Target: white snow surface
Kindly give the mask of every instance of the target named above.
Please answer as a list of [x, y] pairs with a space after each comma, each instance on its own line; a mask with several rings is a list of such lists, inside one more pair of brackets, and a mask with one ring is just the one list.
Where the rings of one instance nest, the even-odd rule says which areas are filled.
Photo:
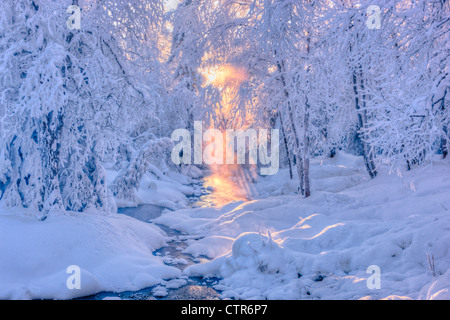
[[[224, 277], [215, 288], [223, 290], [222, 297], [240, 299], [450, 299], [450, 167], [448, 161], [435, 162], [432, 167], [409, 172], [402, 176], [380, 172], [375, 179], [369, 180], [361, 158], [340, 153], [333, 159], [312, 161], [312, 196], [304, 200], [294, 194], [296, 181], [289, 181], [287, 170], [282, 170], [276, 175], [260, 179], [256, 186], [260, 199], [246, 202], [235, 202], [219, 208], [200, 208], [180, 210], [173, 212], [165, 211], [156, 222], [184, 232], [204, 236], [200, 241], [191, 241], [185, 252], [205, 256], [216, 258], [210, 262], [190, 266], [183, 271], [188, 276], [213, 276]], [[373, 265], [380, 267], [380, 289], [369, 289], [368, 280], [372, 274], [367, 272], [367, 268]]]
[[[156, 222], [187, 233], [188, 246], [184, 251], [198, 257], [206, 256], [214, 260], [189, 266], [183, 271], [164, 264], [164, 258], [151, 254], [168, 240], [164, 232], [156, 226], [119, 214], [106, 214], [93, 210], [82, 213], [51, 214], [45, 221], [37, 221], [34, 213], [26, 209], [0, 209], [0, 299], [68, 299], [106, 291], [137, 290], [155, 285], [153, 294], [161, 297], [167, 295], [168, 284], [179, 287], [187, 276], [215, 276], [223, 278], [215, 287], [222, 292], [222, 298], [247, 299], [450, 299], [450, 167], [448, 161], [437, 161], [432, 166], [405, 173], [401, 176], [380, 170], [378, 177], [370, 181], [361, 158], [339, 153], [334, 159], [313, 160], [311, 170], [312, 196], [304, 200], [295, 194], [297, 181], [289, 179], [288, 171], [283, 169], [277, 175], [262, 177], [254, 186], [255, 200], [234, 202], [221, 207], [187, 208], [174, 211], [166, 210]], [[165, 201], [173, 208], [185, 207], [189, 179], [182, 175], [163, 178], [147, 173], [138, 191], [143, 203], [160, 204]], [[81, 289], [68, 289], [66, 283], [70, 275], [66, 271], [71, 264], [81, 267]], [[381, 289], [369, 289], [367, 268], [373, 265], [380, 267]]]
[[[164, 173], [154, 166], [151, 166], [150, 170], [142, 176], [139, 188], [136, 193], [136, 201], [126, 201], [115, 198], [115, 200], [118, 207], [135, 207], [142, 204], [148, 204], [165, 207], [174, 210], [183, 208], [187, 208], [187, 196], [193, 195], [195, 190], [193, 187], [189, 186], [189, 184], [193, 183], [193, 178], [189, 175], [192, 171], [196, 173], [195, 178], [198, 178], [198, 169], [191, 168], [190, 171], [183, 174], [169, 171]], [[107, 183], [111, 185], [118, 173], [119, 172], [107, 169]]]
[[[165, 233], [155, 225], [140, 221], [122, 214], [113, 213], [109, 214], [92, 209], [82, 213], [75, 212], [57, 213], [51, 215], [44, 221], [37, 220], [35, 212], [29, 209], [0, 207], [0, 299], [70, 299], [106, 291], [118, 292], [131, 291], [166, 283], [166, 280], [175, 279], [182, 275], [179, 269], [165, 264], [167, 258], [153, 255], [154, 251], [165, 245], [168, 239]], [[154, 167], [143, 176], [137, 195], [137, 201], [124, 201], [116, 199], [117, 207], [133, 207], [143, 204], [149, 204], [166, 207], [172, 209], [186, 208], [187, 200], [186, 196], [193, 194], [195, 188], [188, 186], [192, 181], [189, 175], [169, 172], [165, 174]], [[68, 289], [66, 281], [73, 274], [65, 272], [70, 265], [80, 266], [81, 272], [81, 289]], [[112, 182], [118, 173], [108, 169], [108, 183]], [[163, 297], [163, 291], [156, 288], [154, 294]], [[199, 176], [198, 170], [191, 168], [189, 174], [195, 173], [195, 177]]]
[[[180, 277], [180, 270], [166, 265], [158, 258], [151, 253], [165, 244], [167, 239], [164, 232], [157, 227], [120, 214], [107, 215], [94, 211], [79, 213], [52, 214], [44, 221], [37, 221], [32, 212], [22, 209], [1, 209], [0, 214], [0, 299], [69, 299], [97, 293], [101, 291], [115, 291], [136, 290], [159, 284], [164, 279]], [[80, 289], [68, 289], [66, 282], [73, 273], [67, 273], [67, 268], [72, 265], [79, 266], [81, 271], [80, 282]]]

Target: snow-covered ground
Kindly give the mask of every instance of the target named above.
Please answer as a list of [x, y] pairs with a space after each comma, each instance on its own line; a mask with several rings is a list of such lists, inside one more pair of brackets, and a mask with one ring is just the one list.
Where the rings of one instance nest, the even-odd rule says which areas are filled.
[[[186, 208], [188, 203], [186, 196], [190, 196], [194, 194], [195, 188], [191, 185], [196, 181], [192, 178], [201, 178], [202, 172], [195, 167], [191, 166], [182, 169], [182, 174], [170, 171], [164, 173], [154, 166], [150, 166], [149, 170], [143, 176], [140, 182], [140, 187], [135, 193], [136, 197], [136, 201], [126, 201], [119, 199], [115, 199], [118, 207], [135, 207], [142, 204], [148, 204], [160, 206], [175, 210], [182, 208]], [[119, 172], [107, 169], [107, 184], [111, 185]]]
[[[288, 170], [281, 170], [277, 175], [260, 178], [253, 186], [255, 200], [234, 202], [221, 207], [188, 208], [187, 196], [199, 192], [186, 175], [145, 174], [138, 192], [138, 202], [165, 206], [175, 211], [165, 210], [162, 216], [153, 221], [188, 234], [185, 252], [199, 257], [208, 256], [213, 261], [192, 265], [182, 271], [164, 264], [164, 257], [156, 256], [154, 251], [165, 245], [168, 239], [165, 233], [155, 225], [136, 220], [125, 215], [101, 213], [93, 210], [83, 213], [52, 214], [44, 221], [38, 221], [33, 212], [25, 209], [0, 209], [0, 299], [56, 298], [63, 299], [84, 296], [102, 291], [125, 291], [160, 285], [188, 276], [215, 276], [223, 279], [214, 287], [222, 292], [222, 298], [249, 299], [379, 299], [387, 298], [450, 299], [450, 167], [448, 161], [436, 161], [432, 167], [409, 172], [402, 177], [381, 171], [376, 179], [369, 180], [361, 158], [339, 153], [336, 158], [312, 161], [312, 197], [303, 200], [295, 193], [297, 182], [289, 179]], [[78, 265], [81, 269], [81, 290], [71, 290], [66, 287], [69, 265]], [[367, 268], [374, 265], [380, 268], [381, 289], [369, 288]]]
[[[199, 208], [165, 212], [156, 222], [187, 233], [205, 236], [199, 241], [192, 240], [185, 251], [195, 255], [205, 255], [215, 259], [207, 263], [194, 265], [185, 269], [185, 274], [192, 276], [216, 276], [224, 278], [215, 288], [223, 290], [222, 298], [249, 299], [408, 299], [450, 299], [450, 167], [448, 161], [437, 162], [431, 167], [410, 172], [404, 175], [381, 173], [374, 181], [367, 178], [362, 158], [340, 154], [335, 158], [322, 161], [317, 160], [312, 163], [312, 197], [303, 200], [294, 194], [296, 182], [288, 180], [288, 172], [284, 169], [276, 175], [260, 179], [255, 188], [258, 192], [258, 199], [247, 202], [235, 202], [219, 208]], [[367, 272], [368, 266], [378, 266], [380, 271], [380, 289], [374, 288], [367, 284], [372, 282], [372, 273]]]
[[[53, 214], [43, 221], [37, 220], [34, 210], [1, 207], [0, 215], [0, 299], [67, 299], [85, 296], [103, 291], [119, 292], [128, 290], [133, 291], [167, 282], [166, 280], [179, 277], [181, 273], [179, 269], [166, 265], [163, 258], [154, 255], [154, 251], [166, 245], [168, 238], [163, 230], [154, 225], [120, 214], [106, 214], [96, 210], [89, 210], [83, 213], [69, 212], [62, 214]], [[186, 196], [191, 195], [195, 192], [191, 176], [197, 177], [202, 173], [194, 168], [187, 175], [170, 172], [164, 174], [153, 166], [142, 178], [140, 187], [137, 191], [137, 201], [130, 203], [116, 199], [118, 207], [151, 204], [172, 209], [186, 208], [188, 203]], [[74, 272], [66, 269], [72, 265], [80, 267], [80, 289], [68, 289], [66, 282]], [[108, 171], [108, 183], [112, 182], [118, 173], [114, 171]]]
[[[165, 265], [160, 259], [151, 253], [165, 244], [166, 236], [160, 229], [154, 226], [123, 215], [105, 215], [94, 211], [83, 213], [70, 213], [50, 216], [44, 221], [39, 221], [25, 210], [1, 210], [0, 219], [0, 299], [65, 299], [83, 296], [103, 291], [114, 291], [135, 290], [161, 283], [162, 279], [174, 278], [180, 275], [180, 270]], [[66, 284], [73, 271], [67, 273], [67, 268], [72, 265], [80, 266], [80, 289], [69, 289]]]

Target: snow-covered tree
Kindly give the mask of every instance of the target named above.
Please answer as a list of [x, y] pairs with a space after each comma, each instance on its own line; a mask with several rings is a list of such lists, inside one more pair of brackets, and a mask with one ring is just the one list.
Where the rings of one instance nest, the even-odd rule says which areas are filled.
[[[350, 10], [346, 7], [342, 10], [348, 18], [348, 29], [342, 21], [338, 33], [347, 37], [339, 36], [341, 50], [336, 49], [347, 62], [347, 67], [350, 72], [355, 95], [355, 104], [358, 110], [358, 128], [368, 171], [375, 173], [375, 164], [389, 163], [391, 167], [410, 169], [413, 164], [423, 162], [439, 149], [445, 155], [447, 114], [446, 108], [448, 81], [447, 77], [448, 51], [445, 47], [448, 40], [448, 3], [440, 1], [415, 1], [408, 3], [387, 0], [379, 3], [382, 18], [380, 30], [373, 30], [365, 27], [367, 5]], [[339, 61], [337, 65], [345, 65]]]
[[316, 26], [325, 2], [319, 1], [265, 1], [248, 1], [225, 3], [225, 9], [218, 10], [215, 23], [211, 30], [211, 35], [216, 34], [217, 41], [213, 41], [214, 50], [223, 51], [222, 56], [231, 57], [226, 61], [248, 70], [250, 79], [239, 92], [247, 103], [237, 105], [259, 117], [259, 121], [277, 123], [281, 127], [289, 164], [294, 162], [300, 183], [299, 190], [304, 197], [310, 196], [309, 171], [309, 161], [311, 153], [311, 142], [320, 140], [321, 130], [315, 130], [314, 126], [322, 126], [324, 115], [319, 113], [320, 94], [315, 83], [323, 70], [317, 64], [319, 30]]
[[[154, 75], [158, 73], [156, 59], [157, 55], [150, 45], [156, 41], [152, 27], [160, 25], [162, 14], [162, 3], [157, 1], [74, 1], [23, 1], [2, 1], [1, 10], [0, 62], [2, 66], [0, 74], [2, 126], [1, 169], [1, 199], [11, 206], [34, 207], [44, 216], [50, 212], [64, 210], [82, 211], [89, 207], [95, 207], [106, 211], [114, 209], [106, 185], [105, 173], [102, 164], [104, 153], [111, 144], [115, 147], [126, 140], [122, 134], [133, 131], [134, 117], [149, 117], [158, 100], [158, 93], [154, 88], [159, 86]], [[81, 29], [68, 29], [66, 7], [76, 3], [83, 9]]]
[[176, 109], [171, 128], [186, 128], [191, 130], [193, 127], [194, 120], [198, 120], [201, 112], [199, 105], [200, 93], [202, 82], [202, 76], [199, 70], [202, 66], [202, 58], [204, 54], [205, 37], [205, 24], [202, 18], [202, 1], [196, 0], [187, 0], [179, 3], [177, 8], [167, 14], [167, 18], [173, 27], [172, 34], [171, 51], [168, 63], [173, 69], [173, 78], [174, 84], [171, 89], [172, 107]]

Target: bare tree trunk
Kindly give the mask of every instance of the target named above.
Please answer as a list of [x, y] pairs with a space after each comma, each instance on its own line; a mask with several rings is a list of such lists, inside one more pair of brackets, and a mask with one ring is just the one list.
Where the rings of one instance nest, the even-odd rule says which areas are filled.
[[[448, 154], [448, 141], [445, 136], [441, 139], [441, 146], [443, 155], [443, 159], [447, 159], [446, 158]], [[444, 128], [444, 133], [447, 134], [448, 134], [448, 131], [446, 125]]]
[[[370, 173], [371, 178], [375, 178], [377, 174], [372, 151], [371, 152], [369, 144], [364, 141], [363, 140], [364, 146], [364, 151], [365, 157], [367, 157], [368, 168], [370, 171], [369, 175]], [[359, 66], [360, 76], [360, 83], [362, 94], [362, 105], [363, 103], [362, 112], [362, 118], [363, 122], [361, 124], [361, 129], [367, 122], [366, 99], [365, 92], [364, 94], [365, 88], [364, 81], [363, 77], [362, 68], [363, 67]]]
[[[372, 153], [371, 152], [368, 144], [365, 140], [364, 134], [360, 131], [364, 126], [367, 120], [367, 117], [365, 109], [365, 95], [362, 93], [363, 109], [362, 111], [359, 101], [359, 94], [357, 76], [355, 69], [353, 72], [353, 88], [355, 96], [355, 107], [357, 111], [358, 117], [358, 137], [361, 142], [363, 146], [363, 156], [366, 168], [371, 178], [375, 178], [378, 172], [376, 171]], [[362, 70], [360, 66], [360, 80], [361, 90], [364, 90], [364, 85], [362, 77]]]
[[310, 161], [310, 141], [308, 133], [309, 131], [309, 111], [310, 107], [308, 97], [306, 96], [305, 104], [304, 127], [304, 132], [303, 141], [304, 145], [303, 152], [303, 169], [304, 173], [303, 176], [304, 182], [303, 184], [305, 189], [304, 194], [305, 198], [310, 196], [310, 181], [309, 177]]
[[[293, 113], [292, 106], [289, 100], [287, 101], [288, 111], [288, 129], [291, 129], [294, 140], [294, 153], [293, 153], [299, 179], [299, 189], [300, 193], [303, 197], [307, 197], [310, 193], [309, 188], [309, 177], [305, 177], [305, 174], [309, 174], [309, 160], [305, 163], [303, 154], [302, 153], [302, 149], [299, 140], [299, 134], [295, 124]], [[284, 88], [284, 94], [287, 100], [289, 98], [289, 94], [285, 80], [283, 67], [284, 63], [282, 62], [277, 64], [277, 68]], [[308, 166], [306, 172], [304, 169], [305, 164]], [[306, 182], [308, 189], [307, 193], [305, 184]]]
[[63, 210], [63, 205], [60, 190], [58, 175], [59, 175], [61, 142], [61, 133], [63, 125], [63, 115], [59, 112], [51, 111], [47, 114], [42, 116], [41, 125], [41, 130], [39, 138], [42, 172], [42, 189], [41, 191], [43, 204], [39, 209], [43, 211], [43, 215], [42, 219], [45, 219], [47, 215], [53, 211]]
[[[436, 115], [439, 111], [443, 119], [445, 114], [446, 108], [445, 102], [448, 91], [448, 86], [444, 91], [443, 95], [439, 99], [435, 101], [435, 97], [434, 93], [431, 99], [432, 107], [433, 109], [435, 105], [438, 105], [438, 109], [435, 113]], [[449, 146], [447, 138], [448, 134], [448, 129], [447, 125], [443, 124], [443, 134], [441, 138], [440, 145], [441, 150], [443, 155], [443, 159], [446, 159], [447, 156], [449, 151]], [[439, 81], [437, 85], [438, 88], [441, 83], [442, 83], [447, 76], [449, 74], [445, 74]]]
[[[303, 135], [303, 175], [304, 183], [303, 181], [304, 189], [304, 194], [305, 198], [310, 196], [311, 191], [310, 190], [310, 181], [309, 177], [310, 161], [310, 149], [309, 126], [309, 115], [310, 105], [307, 93], [305, 95], [305, 100], [304, 121], [303, 126], [304, 130]], [[311, 39], [308, 35], [307, 42], [307, 48], [306, 46], [307, 53], [308, 57], [310, 53], [310, 47]], [[308, 76], [311, 70], [310, 65], [308, 65], [307, 72], [307, 88], [309, 87], [310, 81]]]
[[[373, 155], [368, 144], [365, 140], [365, 136], [361, 131], [364, 127], [365, 123], [367, 123], [366, 104], [366, 98], [364, 92], [364, 83], [362, 70], [362, 66], [360, 64], [358, 67], [359, 71], [360, 83], [358, 86], [357, 71], [355, 67], [353, 67], [352, 74], [353, 87], [355, 98], [355, 107], [357, 112], [358, 120], [357, 137], [363, 147], [362, 151], [364, 160], [365, 166], [371, 178], [376, 178], [377, 173], [374, 162]], [[359, 98], [360, 94], [359, 89], [360, 88], [362, 92], [362, 102], [363, 106], [361, 110]], [[350, 43], [349, 51], [352, 52], [352, 46]], [[358, 40], [359, 36], [357, 33], [356, 37]]]
[[293, 179], [293, 175], [291, 157], [291, 153], [288, 147], [287, 137], [286, 136], [284, 128], [284, 125], [281, 114], [278, 111], [277, 115], [280, 119], [280, 125], [283, 137], [283, 140], [287, 155], [288, 164], [289, 168], [290, 179], [292, 180]]

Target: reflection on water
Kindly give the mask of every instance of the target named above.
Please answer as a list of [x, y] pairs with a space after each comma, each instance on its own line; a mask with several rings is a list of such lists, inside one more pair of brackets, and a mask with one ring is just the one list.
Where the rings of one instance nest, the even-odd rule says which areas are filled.
[[[220, 130], [224, 136], [227, 129], [244, 130], [251, 126], [253, 121], [254, 115], [250, 109], [243, 110], [237, 103], [239, 99], [236, 99], [241, 84], [249, 79], [249, 72], [245, 69], [236, 65], [223, 64], [211, 66], [200, 70], [205, 80], [204, 86], [211, 85], [220, 90], [221, 101], [215, 107], [214, 121], [210, 123], [211, 127]], [[243, 201], [250, 200], [253, 191], [251, 186], [255, 181], [256, 177], [255, 172], [255, 166], [249, 165], [238, 165], [235, 157], [234, 164], [211, 165], [209, 168], [210, 174], [205, 177], [203, 186], [211, 193], [203, 195], [195, 205], [203, 207], [208, 206], [221, 206], [234, 201]], [[226, 139], [223, 142], [223, 150], [227, 150]], [[225, 156], [222, 162], [226, 163]], [[233, 147], [233, 153], [237, 149]]]
[[212, 189], [212, 193], [204, 196], [203, 201], [211, 206], [222, 206], [233, 201], [242, 201], [247, 200], [246, 196], [232, 180], [228, 177], [219, 173], [214, 173], [206, 178], [205, 177], [204, 187]]
[[[203, 279], [203, 278], [183, 276], [172, 280], [181, 282], [181, 287], [177, 288], [167, 286], [168, 295], [164, 297], [155, 295], [154, 290], [156, 286], [146, 288], [136, 291], [112, 292], [100, 292], [96, 294], [75, 299], [76, 300], [95, 300], [112, 299], [135, 300], [147, 300], [151, 299], [166, 300], [213, 300], [220, 299], [220, 292], [213, 288], [221, 279], [213, 277]], [[154, 224], [165, 232], [169, 238], [166, 245], [153, 252], [154, 256], [159, 256], [164, 264], [172, 266], [182, 270], [188, 266], [200, 262], [210, 261], [205, 256], [195, 257], [190, 254], [183, 252], [191, 241], [200, 239], [198, 236], [188, 235], [176, 230], [160, 224]], [[129, 208], [119, 208], [118, 213], [127, 215], [136, 219], [147, 222], [154, 223], [152, 220], [160, 216], [165, 208], [156, 205], [144, 204], [137, 207]]]
[[252, 184], [255, 178], [251, 168], [245, 168], [239, 165], [220, 165], [212, 167], [211, 174], [205, 177], [203, 186], [210, 192], [201, 197], [198, 204], [201, 206], [221, 206], [234, 201], [245, 201], [250, 200], [253, 192], [252, 188]]
[[158, 218], [161, 214], [164, 209], [166, 209], [166, 208], [159, 206], [147, 204], [143, 204], [145, 205], [140, 205], [136, 207], [130, 207], [120, 208], [118, 209], [118, 213], [127, 215], [139, 220], [146, 222], [147, 222], [152, 219]]

